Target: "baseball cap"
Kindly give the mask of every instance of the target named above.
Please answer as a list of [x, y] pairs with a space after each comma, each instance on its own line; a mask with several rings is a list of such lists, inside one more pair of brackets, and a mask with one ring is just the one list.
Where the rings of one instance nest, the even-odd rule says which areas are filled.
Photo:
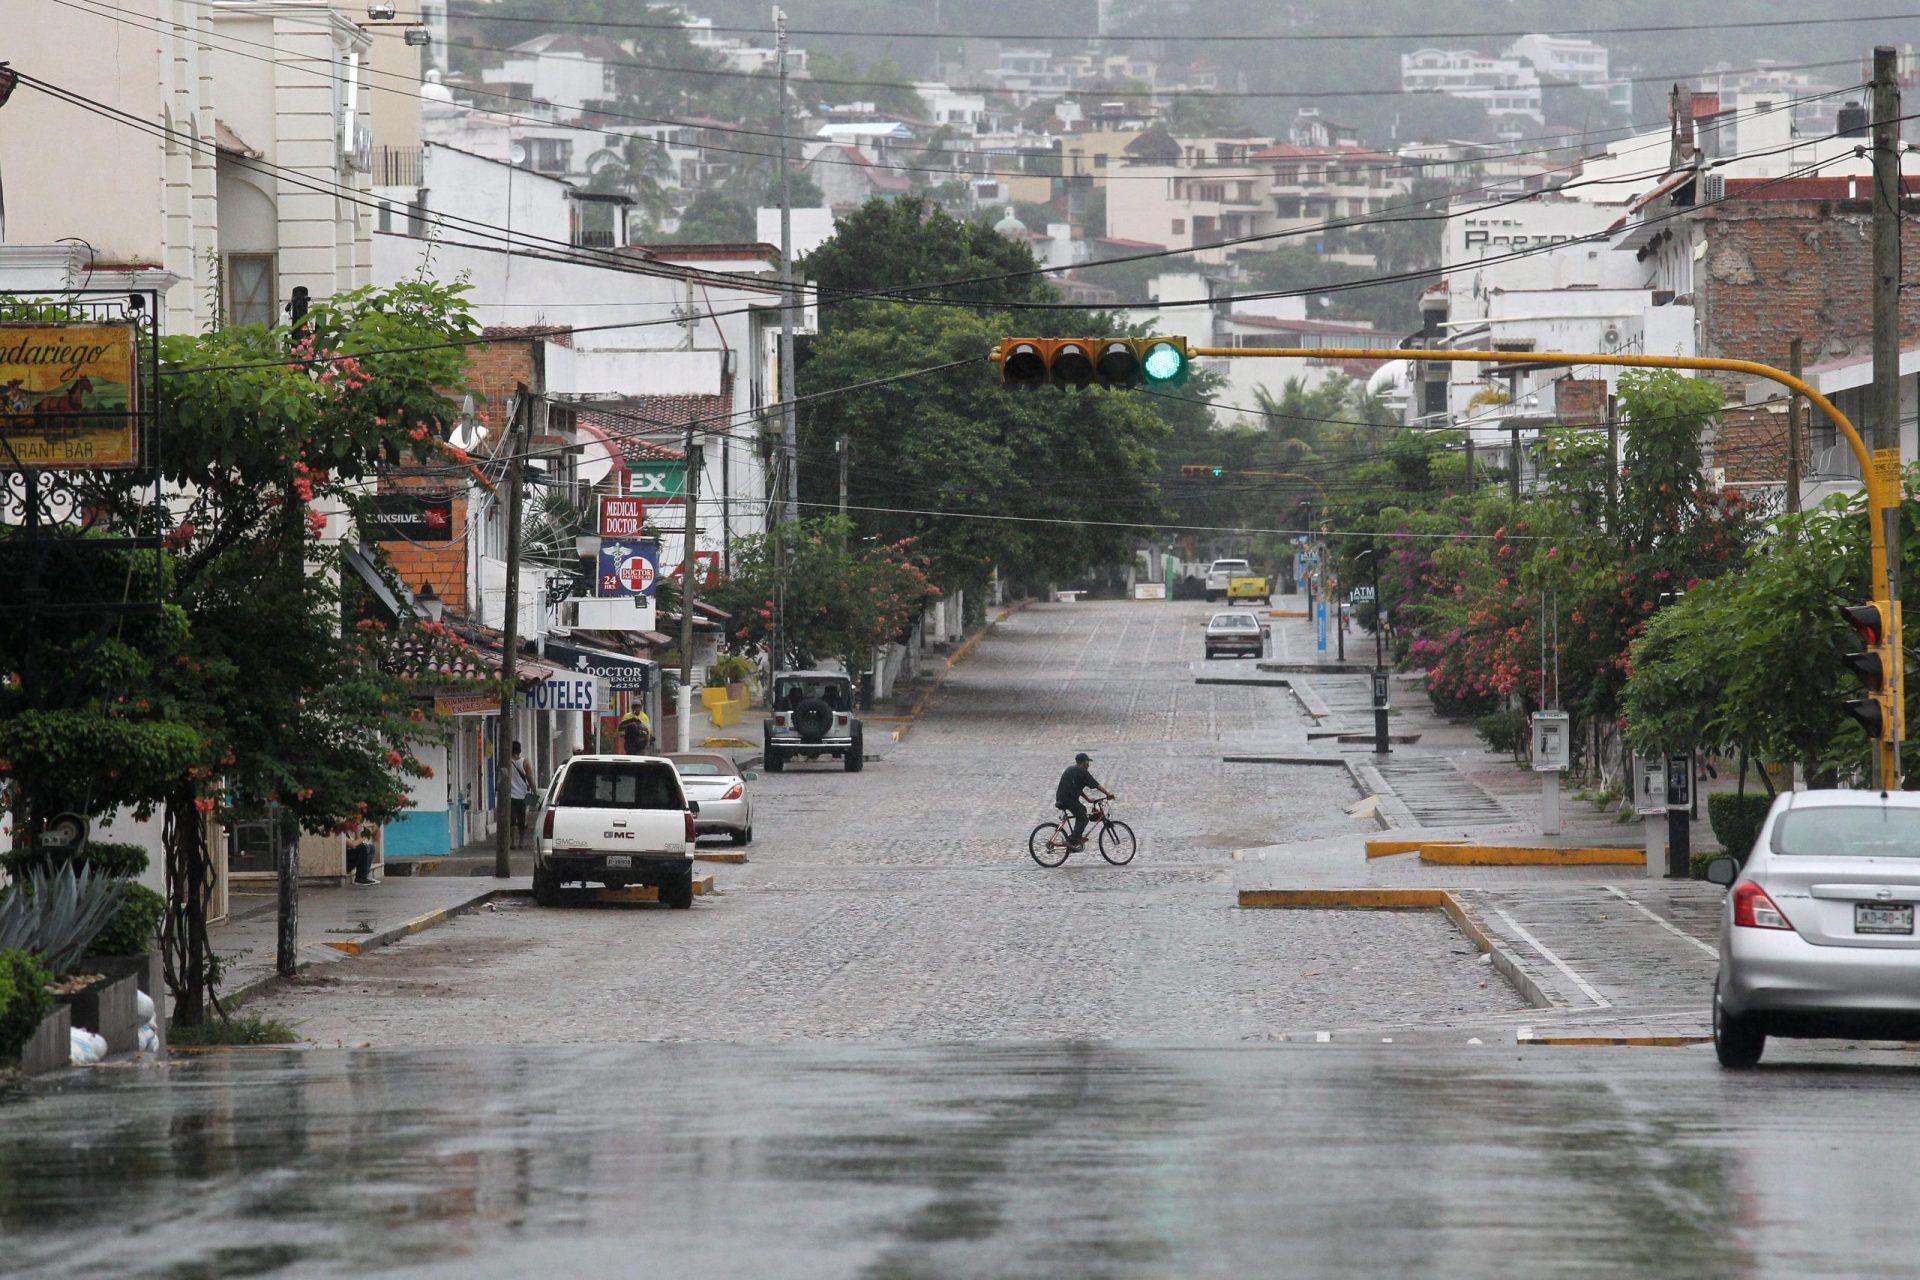
[[1074, 758], [1077, 763], [1089, 763], [1091, 758], [1086, 752], [1079, 752]]

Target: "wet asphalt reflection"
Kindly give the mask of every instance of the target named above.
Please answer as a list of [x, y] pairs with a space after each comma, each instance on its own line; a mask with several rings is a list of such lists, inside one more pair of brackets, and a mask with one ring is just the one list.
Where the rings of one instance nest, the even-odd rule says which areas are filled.
[[1494, 1274], [1600, 1276], [1913, 1275], [1920, 1189], [1909, 1168], [1920, 1130], [1920, 1069], [1911, 1053], [1777, 1054], [1784, 1064], [1743, 1077], [1719, 1073], [1707, 1051], [1275, 1045], [1186, 1049], [1102, 1044], [665, 1046], [452, 1052], [330, 1051], [216, 1054], [143, 1069], [73, 1073], [0, 1102], [0, 1274], [191, 1277], [262, 1275], [893, 1277], [1485, 1276]]

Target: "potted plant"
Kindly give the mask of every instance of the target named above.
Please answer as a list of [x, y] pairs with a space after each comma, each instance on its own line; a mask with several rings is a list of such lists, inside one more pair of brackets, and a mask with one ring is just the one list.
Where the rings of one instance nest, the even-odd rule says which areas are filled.
[[63, 862], [56, 867], [32, 866], [0, 895], [0, 951], [22, 951], [35, 958], [52, 978], [45, 989], [70, 1013], [71, 1024], [104, 1036], [111, 1052], [135, 1049], [139, 1022], [136, 1012], [138, 984], [133, 973], [111, 974], [96, 971], [82, 960], [97, 936], [110, 925], [127, 892], [128, 882], [94, 867]]
[[742, 655], [727, 653], [718, 657], [708, 669], [708, 683], [724, 685], [727, 689], [729, 701], [741, 701], [746, 697], [747, 681], [754, 675], [756, 668], [751, 660]]

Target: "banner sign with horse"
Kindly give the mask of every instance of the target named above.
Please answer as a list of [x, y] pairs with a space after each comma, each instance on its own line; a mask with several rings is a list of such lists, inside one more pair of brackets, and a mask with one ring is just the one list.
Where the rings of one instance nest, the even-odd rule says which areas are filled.
[[0, 324], [0, 471], [28, 469], [83, 470], [136, 467], [139, 463], [137, 422], [136, 329], [130, 325], [45, 324]]

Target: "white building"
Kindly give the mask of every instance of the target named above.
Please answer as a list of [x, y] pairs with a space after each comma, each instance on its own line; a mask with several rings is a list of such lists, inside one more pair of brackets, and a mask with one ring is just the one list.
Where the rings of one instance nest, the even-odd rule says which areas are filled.
[[568, 115], [579, 112], [587, 103], [617, 98], [622, 64], [629, 58], [622, 46], [606, 38], [571, 34], [543, 34], [514, 45], [499, 66], [483, 73], [485, 88], [518, 98], [533, 99], [552, 105]]
[[[17, 68], [149, 123], [146, 129], [74, 106], [22, 84], [0, 115], [0, 178], [7, 202], [0, 238], [0, 281], [9, 261], [35, 264], [37, 277], [72, 270], [87, 287], [162, 289], [166, 332], [198, 332], [214, 321], [275, 323], [296, 286], [316, 301], [368, 282], [371, 213], [368, 81], [369, 37], [339, 10], [309, 0], [220, 8], [183, 0], [161, 0], [158, 26], [133, 14], [54, 7], [13, 31], [7, 54]], [[48, 138], [61, 139], [59, 166], [47, 166]], [[76, 60], [75, 48], [102, 52]]]
[[1521, 117], [1544, 124], [1540, 77], [1531, 63], [1512, 57], [1495, 57], [1464, 49], [1423, 48], [1401, 56], [1401, 88], [1408, 93], [1435, 92], [1482, 103], [1490, 117]]
[[1610, 50], [1595, 42], [1575, 37], [1531, 34], [1517, 40], [1506, 48], [1504, 56], [1522, 60], [1532, 65], [1544, 80], [1575, 84], [1606, 99], [1609, 106], [1621, 112], [1630, 112], [1632, 107], [1632, 82], [1609, 75]]

